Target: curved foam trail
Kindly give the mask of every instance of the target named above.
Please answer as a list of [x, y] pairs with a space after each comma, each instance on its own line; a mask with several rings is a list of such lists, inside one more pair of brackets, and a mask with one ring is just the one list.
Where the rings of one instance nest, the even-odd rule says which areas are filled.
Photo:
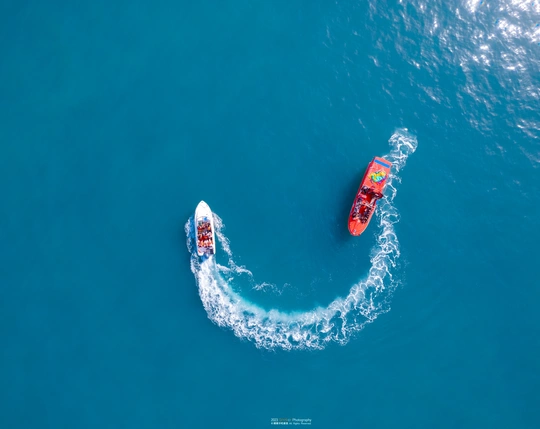
[[[237, 337], [253, 341], [257, 347], [269, 349], [281, 348], [286, 350], [299, 349], [322, 349], [332, 341], [342, 344], [347, 343], [353, 334], [359, 331], [368, 323], [372, 322], [381, 314], [389, 311], [389, 300], [399, 281], [391, 274], [400, 256], [398, 239], [393, 226], [399, 221], [399, 213], [392, 203], [397, 193], [395, 183], [400, 182], [399, 173], [405, 166], [408, 156], [416, 150], [417, 144], [416, 138], [408, 133], [406, 129], [399, 129], [388, 140], [391, 147], [390, 153], [383, 157], [392, 162], [392, 173], [386, 186], [386, 196], [380, 201], [376, 212], [380, 232], [372, 252], [371, 265], [366, 279], [353, 285], [345, 298], [337, 298], [325, 308], [320, 307], [306, 312], [287, 313], [276, 310], [267, 311], [245, 300], [231, 288], [230, 282], [235, 275], [248, 274], [252, 279], [252, 273], [244, 267], [237, 266], [234, 262], [229, 241], [223, 233], [224, 225], [218, 215], [214, 214], [214, 222], [217, 237], [228, 258], [228, 266], [217, 265], [213, 257], [201, 262], [197, 255], [194, 243], [193, 220], [189, 219], [185, 226], [188, 248], [191, 253], [191, 269], [197, 281], [200, 297], [209, 318], [219, 326], [231, 329]], [[223, 276], [225, 272], [230, 276], [227, 280]]]

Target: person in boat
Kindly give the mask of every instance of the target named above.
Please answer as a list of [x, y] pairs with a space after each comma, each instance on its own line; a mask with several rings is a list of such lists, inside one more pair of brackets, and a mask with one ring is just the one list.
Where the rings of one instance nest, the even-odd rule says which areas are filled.
[[366, 195], [371, 196], [378, 199], [382, 198], [383, 195], [380, 193], [371, 188], [366, 188]]
[[368, 205], [367, 205], [364, 210], [362, 215], [362, 219], [361, 220], [365, 222], [369, 218], [370, 212], [371, 214], [372, 208], [374, 206]]

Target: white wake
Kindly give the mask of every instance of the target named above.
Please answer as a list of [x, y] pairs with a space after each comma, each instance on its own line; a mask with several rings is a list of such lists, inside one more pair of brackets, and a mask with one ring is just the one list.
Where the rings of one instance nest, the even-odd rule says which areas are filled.
[[227, 255], [227, 265], [220, 265], [212, 258], [201, 262], [197, 255], [194, 240], [192, 217], [185, 225], [188, 249], [191, 254], [191, 269], [195, 276], [203, 305], [210, 319], [219, 326], [231, 329], [237, 337], [253, 341], [257, 347], [271, 349], [280, 348], [288, 350], [297, 349], [322, 349], [331, 341], [343, 344], [347, 343], [353, 334], [359, 331], [368, 323], [372, 322], [381, 314], [389, 310], [389, 300], [398, 283], [392, 274], [400, 255], [398, 239], [393, 226], [399, 221], [399, 213], [392, 203], [397, 193], [396, 182], [400, 182], [399, 174], [405, 165], [408, 157], [416, 150], [417, 140], [404, 129], [396, 131], [389, 140], [391, 151], [384, 157], [393, 163], [392, 172], [385, 189], [386, 195], [379, 203], [376, 214], [380, 232], [373, 250], [367, 279], [353, 285], [345, 298], [337, 298], [325, 308], [320, 307], [306, 312], [293, 313], [276, 310], [267, 311], [245, 300], [231, 288], [230, 283], [235, 276], [244, 275], [252, 277], [252, 273], [244, 267], [240, 267], [234, 262], [229, 241], [223, 234], [223, 222], [214, 212], [214, 224], [219, 243]]

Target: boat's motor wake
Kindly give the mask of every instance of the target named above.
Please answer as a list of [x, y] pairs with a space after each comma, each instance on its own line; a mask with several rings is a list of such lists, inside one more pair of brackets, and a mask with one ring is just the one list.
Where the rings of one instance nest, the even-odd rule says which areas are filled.
[[228, 240], [223, 234], [223, 222], [214, 212], [214, 223], [218, 240], [228, 256], [227, 266], [218, 265], [213, 257], [201, 262], [198, 256], [194, 240], [192, 218], [186, 224], [187, 246], [191, 254], [191, 269], [195, 276], [203, 305], [210, 319], [219, 326], [230, 328], [237, 337], [253, 341], [257, 347], [271, 349], [323, 349], [331, 340], [343, 344], [347, 343], [352, 334], [362, 329], [366, 324], [375, 320], [377, 316], [389, 310], [389, 300], [399, 281], [391, 274], [400, 256], [398, 239], [394, 230], [394, 225], [399, 219], [399, 213], [392, 204], [397, 192], [395, 184], [400, 181], [399, 172], [405, 166], [408, 156], [416, 150], [417, 140], [405, 130], [398, 130], [389, 140], [391, 151], [385, 158], [392, 162], [392, 174], [386, 186], [387, 194], [380, 202], [377, 212], [378, 225], [380, 232], [372, 252], [371, 265], [366, 279], [353, 285], [345, 298], [337, 298], [325, 308], [318, 308], [305, 312], [287, 313], [276, 310], [267, 311], [247, 301], [234, 291], [230, 285], [235, 276], [245, 275], [252, 276], [250, 271], [235, 264]]

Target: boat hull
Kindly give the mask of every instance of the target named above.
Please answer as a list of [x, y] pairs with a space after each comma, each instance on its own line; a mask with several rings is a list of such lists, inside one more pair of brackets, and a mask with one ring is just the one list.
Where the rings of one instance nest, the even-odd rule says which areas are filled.
[[354, 236], [358, 236], [362, 234], [368, 226], [375, 211], [378, 199], [382, 198], [384, 188], [389, 177], [392, 164], [383, 158], [375, 157], [368, 166], [359, 187], [349, 214], [348, 223], [349, 232]]
[[197, 254], [200, 256], [210, 256], [215, 254], [215, 231], [212, 212], [208, 204], [203, 201], [201, 201], [196, 208], [194, 217], [196, 242], [197, 248]]

